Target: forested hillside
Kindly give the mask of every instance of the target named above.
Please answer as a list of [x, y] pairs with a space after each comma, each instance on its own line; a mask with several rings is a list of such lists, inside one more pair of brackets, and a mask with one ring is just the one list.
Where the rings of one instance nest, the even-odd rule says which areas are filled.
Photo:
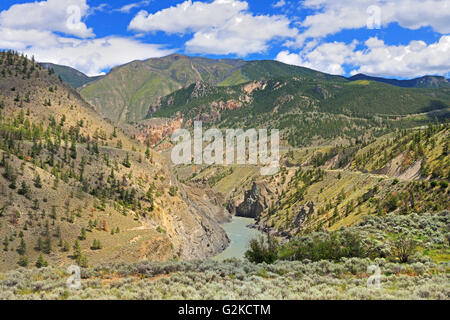
[[180, 184], [172, 174], [165, 160], [147, 147], [132, 140], [108, 121], [101, 118], [89, 104], [73, 89], [56, 77], [51, 69], [46, 69], [25, 57], [9, 51], [0, 54], [0, 237], [2, 241], [1, 270], [27, 266], [61, 265], [75, 262], [82, 266], [108, 261], [125, 261], [182, 259], [208, 257], [226, 248], [228, 238], [218, 223], [228, 219], [228, 215], [211, 200], [213, 195]]
[[276, 128], [281, 130], [282, 138], [288, 142], [290, 146], [296, 147], [333, 141], [353, 141], [363, 138], [380, 136], [397, 128], [408, 128], [426, 124], [435, 118], [446, 119], [449, 115], [450, 90], [444, 89], [406, 89], [373, 82], [343, 82], [339, 80], [323, 80], [317, 77], [303, 76], [305, 77], [283, 78], [257, 81], [232, 87], [216, 87], [203, 83], [196, 83], [165, 97], [150, 107], [149, 117], [175, 117], [183, 119], [186, 124], [192, 124], [192, 121], [199, 120], [203, 121], [205, 126], [216, 126], [220, 128]]

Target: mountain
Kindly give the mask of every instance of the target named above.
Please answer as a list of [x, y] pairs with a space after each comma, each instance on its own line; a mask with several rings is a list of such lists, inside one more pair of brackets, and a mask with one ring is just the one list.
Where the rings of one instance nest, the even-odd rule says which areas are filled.
[[93, 82], [102, 78], [103, 76], [90, 77], [79, 71], [73, 68], [66, 66], [49, 63], [40, 63], [44, 68], [48, 69], [52, 69], [56, 75], [60, 76], [62, 80], [69, 84], [71, 86], [76, 89], [80, 88], [89, 83]]
[[8, 270], [27, 265], [32, 266], [38, 261], [52, 265], [95, 264], [102, 262], [130, 262], [144, 259], [162, 261], [173, 259], [192, 259], [212, 256], [223, 250], [229, 241], [220, 224], [229, 218], [213, 191], [184, 185], [174, 176], [165, 158], [128, 137], [108, 120], [103, 119], [74, 89], [59, 79], [52, 71], [12, 52], [5, 52], [0, 54], [0, 236], [4, 244], [0, 262], [0, 270]]
[[175, 91], [197, 82], [203, 82], [209, 85], [222, 87], [242, 84], [250, 81], [285, 76], [302, 76], [315, 77], [319, 79], [334, 79], [338, 81], [345, 81], [338, 77], [329, 75], [305, 68], [288, 65], [274, 61], [255, 61], [247, 62], [240, 60], [225, 59], [217, 60], [195, 57], [191, 57], [175, 54], [167, 57], [151, 59], [144, 61], [135, 61], [123, 66], [115, 68], [102, 79], [86, 86], [80, 93], [95, 106], [97, 110], [115, 122], [122, 123], [137, 121], [144, 119], [150, 106], [157, 103], [159, 99]]
[[102, 114], [106, 117], [117, 123], [123, 124], [143, 120], [147, 114], [149, 107], [158, 103], [160, 99], [176, 91], [198, 82], [203, 82], [208, 85], [216, 87], [230, 87], [247, 83], [253, 81], [281, 78], [302, 79], [333, 82], [337, 84], [343, 84], [347, 82], [375, 81], [406, 88], [425, 88], [429, 89], [444, 88], [450, 88], [448, 81], [442, 77], [428, 76], [411, 80], [399, 80], [370, 77], [362, 74], [347, 78], [330, 75], [310, 69], [267, 60], [257, 61], [248, 61], [228, 59], [217, 60], [198, 57], [190, 57], [178, 54], [174, 54], [167, 57], [150, 59], [143, 61], [134, 61], [128, 64], [114, 68], [103, 78], [87, 85], [81, 90], [81, 94]]
[[172, 55], [164, 58], [151, 59], [144, 61], [134, 61], [128, 64], [112, 69], [104, 78], [89, 85], [81, 90], [81, 94], [95, 106], [97, 110], [115, 122], [122, 123], [142, 120], [147, 113], [150, 105], [156, 102], [160, 98], [194, 82], [203, 81], [216, 85], [235, 69], [244, 63], [240, 60], [215, 60], [203, 58], [192, 58], [180, 55]]
[[282, 138], [292, 146], [307, 146], [311, 144], [343, 140], [353, 140], [371, 136], [377, 136], [390, 132], [396, 128], [411, 127], [425, 124], [436, 117], [444, 119], [449, 117], [450, 90], [446, 88], [438, 89], [418, 89], [402, 88], [381, 83], [362, 80], [350, 82], [337, 78], [304, 74], [293, 77], [286, 77], [255, 81], [230, 87], [217, 87], [201, 82], [188, 86], [160, 99], [157, 103], [150, 107], [148, 117], [181, 119], [187, 127], [197, 120], [201, 120], [208, 126], [239, 128], [277, 128], [281, 130]]
[[381, 82], [401, 87], [410, 88], [446, 88], [450, 87], [450, 81], [444, 77], [440, 76], [425, 76], [413, 79], [408, 80], [386, 79], [388, 78], [373, 77], [362, 74], [358, 74], [347, 79], [350, 81], [366, 80], [371, 81]]

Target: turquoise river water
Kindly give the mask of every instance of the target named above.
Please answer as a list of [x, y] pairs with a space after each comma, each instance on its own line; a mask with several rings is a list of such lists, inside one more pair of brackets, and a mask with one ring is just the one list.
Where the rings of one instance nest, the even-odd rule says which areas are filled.
[[220, 254], [214, 257], [213, 260], [222, 260], [230, 258], [244, 258], [244, 255], [248, 248], [249, 241], [252, 239], [257, 238], [262, 234], [260, 231], [252, 228], [248, 228], [247, 226], [255, 223], [255, 220], [250, 218], [233, 217], [232, 221], [222, 226], [227, 233], [229, 238], [230, 238], [231, 242], [228, 248]]

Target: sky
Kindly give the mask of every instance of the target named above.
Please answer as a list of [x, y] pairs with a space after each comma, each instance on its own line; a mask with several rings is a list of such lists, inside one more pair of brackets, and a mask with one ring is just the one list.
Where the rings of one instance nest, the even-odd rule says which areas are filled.
[[442, 75], [450, 78], [450, 0], [246, 0], [171, 1], [167, 0], [36, 0], [0, 0], [0, 50], [12, 49], [35, 57], [36, 61], [68, 65], [92, 76], [106, 73], [113, 67], [132, 61], [164, 56], [174, 53], [215, 58], [238, 58], [246, 60], [268, 59], [310, 68], [328, 73], [349, 76], [360, 73], [376, 76], [405, 79], [428, 75]]

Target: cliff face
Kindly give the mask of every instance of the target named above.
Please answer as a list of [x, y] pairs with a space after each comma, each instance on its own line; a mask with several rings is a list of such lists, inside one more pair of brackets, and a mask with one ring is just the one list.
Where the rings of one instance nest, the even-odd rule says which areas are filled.
[[261, 183], [257, 183], [255, 182], [252, 187], [252, 189], [245, 192], [244, 200], [241, 204], [237, 206], [236, 211], [237, 216], [252, 218], [259, 218], [262, 212], [269, 207], [269, 195], [273, 193], [267, 186]]
[[155, 147], [157, 145], [166, 138], [171, 136], [173, 132], [181, 128], [183, 124], [183, 119], [179, 118], [171, 119], [156, 118], [158, 119], [150, 119], [141, 121], [133, 125], [124, 125], [123, 127], [127, 134], [142, 143], [146, 144], [148, 143], [151, 147]]
[[220, 224], [230, 221], [231, 215], [222, 207], [216, 203], [216, 195], [203, 189], [185, 186], [182, 189], [181, 196], [188, 206], [187, 210], [184, 214], [180, 213], [180, 217], [183, 217], [183, 221], [179, 225], [176, 220], [173, 223], [177, 236], [181, 240], [180, 247], [181, 248], [180, 257], [187, 259], [196, 259], [214, 256], [226, 249], [230, 241], [226, 233], [222, 228]]

